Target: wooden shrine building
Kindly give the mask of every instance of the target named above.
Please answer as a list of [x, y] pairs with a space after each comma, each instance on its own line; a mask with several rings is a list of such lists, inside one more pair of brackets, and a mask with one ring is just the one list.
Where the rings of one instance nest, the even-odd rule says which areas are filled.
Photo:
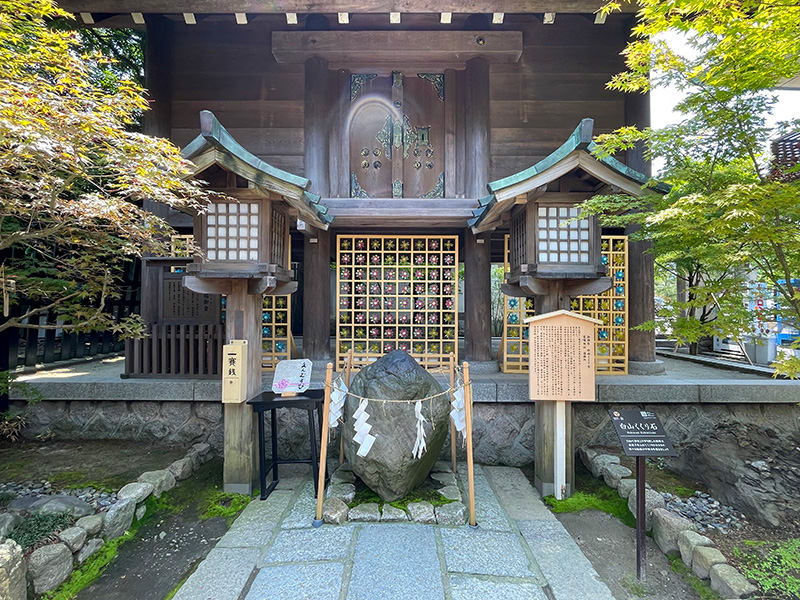
[[[131, 27], [146, 30], [146, 78], [152, 109], [146, 116], [145, 133], [167, 137], [196, 157], [191, 143], [200, 133], [199, 112], [210, 111], [224, 128], [227, 143], [213, 148], [215, 174], [207, 170], [200, 178], [223, 178], [223, 186], [254, 194], [264, 189], [257, 178], [279, 174], [271, 180], [286, 187], [271, 191], [291, 200], [286, 212], [291, 230], [291, 262], [298, 267], [302, 318], [281, 318], [301, 323], [305, 357], [328, 361], [333, 334], [337, 356], [352, 349], [363, 361], [394, 348], [403, 348], [431, 365], [458, 347], [458, 267], [464, 263], [464, 357], [471, 362], [493, 361], [489, 317], [491, 263], [505, 262], [505, 246], [516, 206], [544, 198], [573, 202], [599, 192], [641, 193], [649, 168], [638, 148], [613, 161], [598, 161], [587, 152], [586, 128], [570, 164], [537, 178], [537, 165], [556, 164], [563, 157], [555, 155], [585, 119], [593, 119], [595, 135], [626, 125], [649, 125], [648, 97], [607, 91], [604, 84], [625, 66], [621, 57], [635, 20], [634, 11], [600, 15], [601, 0], [385, 1], [215, 0], [60, 0], [86, 27]], [[620, 330], [628, 365], [655, 361], [654, 335], [629, 329], [653, 317], [653, 266], [642, 242], [629, 244], [627, 255], [625, 317]], [[163, 267], [143, 277], [142, 314], [148, 323], [158, 323], [160, 310], [152, 302]], [[194, 234], [189, 216], [163, 213], [182, 234]]]

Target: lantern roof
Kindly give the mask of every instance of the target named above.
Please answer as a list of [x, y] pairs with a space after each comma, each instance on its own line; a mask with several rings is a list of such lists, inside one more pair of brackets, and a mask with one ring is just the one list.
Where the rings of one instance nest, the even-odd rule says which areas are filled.
[[334, 217], [327, 214], [328, 210], [326, 206], [320, 203], [320, 196], [307, 191], [311, 184], [310, 180], [287, 172], [266, 163], [240, 145], [223, 126], [211, 111], [200, 111], [201, 134], [182, 149], [183, 157], [194, 162], [196, 166], [195, 175], [214, 163], [244, 178], [255, 187], [279, 196], [298, 211], [298, 216], [305, 221], [321, 229], [327, 229]]
[[564, 144], [549, 155], [530, 167], [510, 176], [491, 182], [487, 186], [490, 194], [480, 199], [478, 208], [473, 211], [473, 218], [467, 221], [476, 233], [493, 229], [499, 225], [501, 216], [512, 209], [518, 197], [538, 189], [544, 190], [548, 184], [579, 169], [604, 185], [611, 186], [633, 196], [641, 196], [648, 192], [667, 193], [671, 188], [665, 183], [651, 181], [649, 177], [629, 167], [611, 156], [598, 157], [592, 153], [598, 147], [592, 140], [594, 120], [586, 117], [579, 124]]

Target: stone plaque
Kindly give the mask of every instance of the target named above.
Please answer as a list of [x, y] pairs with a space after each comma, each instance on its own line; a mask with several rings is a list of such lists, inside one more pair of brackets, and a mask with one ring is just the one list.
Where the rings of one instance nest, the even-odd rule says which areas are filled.
[[527, 318], [524, 322], [529, 326], [529, 396], [531, 400], [595, 401], [594, 332], [594, 325], [600, 321], [563, 310]]
[[220, 299], [219, 295], [201, 294], [191, 291], [183, 286], [182, 277], [172, 278], [165, 276], [162, 281], [161, 308], [161, 322], [180, 321], [191, 321], [197, 323], [218, 323], [220, 319]]
[[642, 456], [646, 457], [667, 456], [677, 456], [673, 446], [656, 414], [650, 411], [630, 409], [624, 410], [615, 410], [611, 409], [609, 414], [626, 456]]
[[286, 360], [278, 362], [274, 375], [272, 389], [274, 393], [284, 394], [289, 393], [301, 393], [307, 390], [310, 383], [312, 367], [312, 361], [308, 359], [303, 359], [299, 360]]

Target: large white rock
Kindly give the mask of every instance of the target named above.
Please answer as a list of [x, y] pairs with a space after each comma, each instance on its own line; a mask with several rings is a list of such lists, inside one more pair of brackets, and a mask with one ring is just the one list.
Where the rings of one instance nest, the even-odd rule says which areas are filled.
[[153, 493], [159, 499], [162, 493], [171, 489], [176, 485], [176, 480], [174, 475], [167, 469], [144, 472], [136, 481], [152, 484], [154, 488]]
[[27, 566], [23, 556], [22, 548], [13, 540], [8, 539], [0, 543], [0, 598], [10, 600], [26, 600], [26, 574]]
[[103, 537], [108, 540], [114, 539], [124, 534], [131, 526], [136, 507], [136, 503], [131, 499], [120, 500], [110, 507], [106, 514], [103, 529]]
[[692, 521], [666, 509], [657, 508], [652, 511], [653, 536], [656, 543], [664, 554], [679, 551], [678, 540], [679, 533], [685, 530], [695, 530], [695, 526]]
[[[665, 508], [666, 504], [664, 499], [658, 491], [647, 488], [645, 490], [645, 525], [646, 531], [652, 530], [652, 513], [655, 508]], [[632, 514], [636, 517], [636, 504], [637, 490], [633, 489], [628, 497], [628, 507]]]
[[693, 572], [701, 579], [708, 579], [710, 575], [710, 570], [713, 565], [727, 562], [724, 556], [717, 548], [707, 546], [697, 546], [693, 552], [692, 568]]
[[683, 563], [688, 567], [692, 566], [693, 555], [694, 551], [697, 546], [712, 546], [713, 543], [711, 539], [694, 531], [686, 530], [678, 533], [678, 545]]
[[730, 565], [722, 563], [711, 565], [710, 572], [710, 580], [711, 588], [723, 598], [728, 599], [748, 598], [757, 592], [757, 588], [753, 585], [736, 569]]
[[140, 482], [135, 482], [129, 483], [120, 489], [117, 495], [118, 499], [130, 499], [138, 504], [144, 501], [148, 496], [154, 492], [154, 487], [152, 483]]

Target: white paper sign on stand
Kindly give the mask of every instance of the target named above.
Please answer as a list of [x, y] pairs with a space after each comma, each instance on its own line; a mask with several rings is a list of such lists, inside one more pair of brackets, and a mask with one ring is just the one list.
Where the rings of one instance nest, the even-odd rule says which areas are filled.
[[281, 394], [300, 393], [304, 392], [308, 389], [310, 382], [313, 363], [308, 359], [298, 359], [296, 360], [286, 360], [278, 362], [274, 375], [272, 389], [274, 393]]

